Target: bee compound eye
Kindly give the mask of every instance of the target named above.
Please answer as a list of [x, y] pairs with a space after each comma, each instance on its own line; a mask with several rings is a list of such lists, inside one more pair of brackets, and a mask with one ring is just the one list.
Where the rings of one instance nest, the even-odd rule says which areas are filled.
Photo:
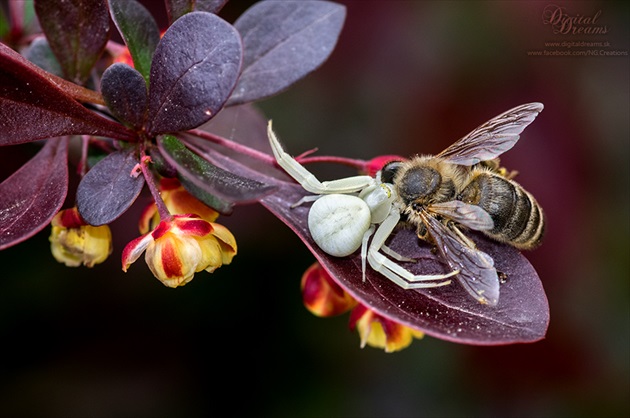
[[314, 202], [310, 209], [308, 217], [308, 225], [312, 238], [323, 251], [330, 255], [338, 257], [344, 257], [353, 253], [361, 246], [363, 236], [371, 224], [371, 214], [368, 205], [360, 198], [353, 196], [337, 194], [331, 194], [323, 196]]
[[388, 163], [382, 168], [381, 173], [381, 181], [384, 183], [392, 183], [401, 166], [402, 166], [402, 161], [393, 161]]

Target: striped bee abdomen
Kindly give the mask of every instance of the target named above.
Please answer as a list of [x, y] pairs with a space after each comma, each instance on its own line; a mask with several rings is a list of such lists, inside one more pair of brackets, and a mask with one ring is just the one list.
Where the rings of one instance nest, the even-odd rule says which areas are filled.
[[479, 206], [491, 216], [494, 222], [494, 229], [485, 233], [496, 240], [506, 242], [520, 249], [531, 249], [536, 247], [540, 244], [544, 230], [544, 218], [542, 210], [534, 198], [516, 182], [507, 179], [499, 174], [486, 170], [475, 170], [468, 185], [461, 192], [458, 197], [463, 202]]

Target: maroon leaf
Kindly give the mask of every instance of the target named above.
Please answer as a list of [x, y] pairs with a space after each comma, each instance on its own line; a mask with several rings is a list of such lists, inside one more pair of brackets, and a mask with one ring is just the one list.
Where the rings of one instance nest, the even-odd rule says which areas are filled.
[[45, 72], [5, 45], [0, 43], [0, 145], [8, 145], [65, 135], [80, 134], [106, 136], [124, 140], [134, 140], [134, 135], [122, 125], [101, 117], [88, 110], [73, 99], [47, 77]]
[[64, 1], [52, 0], [37, 0], [34, 5], [39, 21], [52, 49], [60, 64], [67, 79], [78, 84], [83, 84], [88, 78], [91, 70], [104, 49], [109, 37], [109, 12], [105, 1], [83, 0], [68, 0]]
[[176, 132], [194, 128], [206, 122], [221, 109], [234, 88], [240, 71], [242, 50], [239, 33], [229, 24], [214, 14], [204, 12], [194, 12], [182, 16], [167, 31], [158, 45], [154, 54], [151, 69], [149, 96], [148, 131], [151, 136], [163, 133]]
[[243, 63], [243, 71], [228, 105], [240, 104], [269, 97], [282, 91], [320, 66], [329, 56], [335, 46], [345, 19], [346, 11], [344, 6], [326, 1], [301, 1], [261, 2], [257, 3], [245, 12], [234, 24], [242, 36], [244, 52]]
[[[507, 281], [501, 285], [499, 303], [494, 307], [479, 304], [454, 279], [451, 285], [430, 289], [404, 290], [368, 266], [366, 282], [362, 282], [360, 254], [356, 253], [348, 257], [336, 258], [323, 253], [313, 241], [308, 230], [307, 221], [309, 205], [304, 205], [291, 209], [291, 205], [307, 194], [300, 186], [288, 184], [275, 193], [262, 199], [261, 203], [291, 228], [302, 240], [336, 281], [358, 301], [383, 316], [422, 331], [429, 335], [453, 342], [477, 345], [496, 345], [537, 341], [545, 336], [549, 320], [548, 302], [539, 278], [532, 266], [517, 250], [509, 246], [497, 243], [479, 234], [470, 234], [481, 250], [493, 257], [497, 270], [507, 274]], [[417, 259], [417, 263], [404, 263], [405, 267], [417, 274], [438, 274], [448, 272], [448, 267], [431, 250], [431, 246], [419, 241], [413, 231], [404, 229], [396, 232], [389, 244], [390, 248], [405, 256]]]
[[48, 140], [42, 149], [30, 160], [17, 171], [0, 184], [0, 250], [12, 246], [29, 238], [47, 226], [64, 202], [68, 188], [68, 167], [67, 162], [68, 138], [54, 138]]
[[121, 215], [131, 206], [142, 190], [145, 178], [141, 175], [131, 175], [139, 161], [134, 148], [130, 149], [114, 152], [97, 163], [82, 179], [77, 190], [77, 207], [83, 219], [90, 224], [96, 226], [110, 223]]
[[117, 63], [107, 68], [103, 74], [101, 81], [101, 88], [102, 94], [108, 107], [116, 118], [130, 126], [137, 129], [141, 128], [144, 122], [147, 105], [147, 89], [145, 80], [141, 74], [133, 68], [123, 63]]

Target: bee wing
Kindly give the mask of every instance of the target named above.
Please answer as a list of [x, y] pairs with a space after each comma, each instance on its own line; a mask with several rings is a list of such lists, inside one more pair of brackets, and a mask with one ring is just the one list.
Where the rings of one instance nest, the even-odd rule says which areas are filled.
[[457, 277], [464, 288], [471, 296], [483, 304], [494, 306], [498, 303], [499, 293], [499, 281], [493, 259], [487, 254], [465, 243], [455, 231], [445, 225], [429, 213], [425, 212], [421, 215], [428, 230], [442, 256], [452, 269], [461, 271]]
[[543, 103], [529, 103], [514, 108], [484, 123], [440, 153], [438, 157], [444, 158], [450, 162], [457, 164], [469, 166], [485, 161], [493, 159], [512, 148], [519, 138], [520, 133], [531, 123], [543, 109]]
[[468, 204], [454, 199], [453, 201], [431, 204], [429, 208], [431, 211], [446, 217], [473, 230], [484, 231], [492, 230], [494, 227], [494, 222], [491, 216], [479, 206]]

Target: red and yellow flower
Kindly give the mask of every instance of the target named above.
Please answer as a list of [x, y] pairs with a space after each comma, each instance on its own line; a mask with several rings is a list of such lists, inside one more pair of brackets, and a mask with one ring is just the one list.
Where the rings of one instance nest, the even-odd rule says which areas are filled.
[[307, 269], [303, 275], [301, 281], [301, 287], [304, 305], [312, 313], [317, 316], [324, 317], [329, 317], [339, 315], [348, 311], [358, 304], [356, 300], [341, 288], [321, 266], [317, 261]]
[[217, 212], [188, 193], [177, 179], [162, 178], [159, 185], [160, 196], [169, 212], [174, 215], [169, 219], [162, 221], [155, 203], [149, 204], [142, 214], [139, 223], [140, 237], [130, 242], [122, 252], [123, 272], [145, 252], [145, 261], [156, 278], [169, 287], [179, 287], [191, 281], [195, 273], [205, 270], [211, 273], [219, 267], [230, 264], [237, 251], [236, 241], [231, 232], [224, 226], [214, 222], [220, 216]]
[[358, 330], [361, 340], [361, 347], [368, 345], [377, 348], [382, 348], [388, 353], [402, 350], [407, 347], [412, 343], [414, 338], [423, 339], [424, 333], [420, 331], [406, 326], [386, 318], [369, 309], [363, 305], [359, 304], [350, 314], [350, 328]]
[[350, 328], [358, 330], [361, 340], [361, 347], [370, 346], [383, 349], [387, 352], [393, 352], [401, 350], [409, 346], [414, 338], [422, 338], [425, 334], [420, 331], [406, 326], [382, 316], [358, 302], [337, 284], [323, 267], [317, 262], [306, 270], [301, 281], [303, 301], [308, 310], [318, 316], [324, 317], [335, 316], [351, 310], [350, 317]]
[[134, 262], [145, 252], [145, 261], [156, 278], [169, 287], [176, 287], [184, 285], [192, 280], [195, 273], [205, 270], [210, 273], [225, 264], [230, 264], [237, 251], [235, 239], [228, 229], [221, 225], [209, 222], [192, 213], [184, 215], [173, 215], [171, 220], [161, 221], [156, 228], [132, 241], [123, 250], [122, 259], [123, 271], [127, 271], [130, 265]]
[[49, 239], [51, 243], [51, 251], [55, 259], [69, 267], [76, 267], [82, 265], [89, 267], [104, 262], [112, 251], [112, 236], [108, 225], [96, 226], [88, 225], [80, 216], [76, 207], [58, 212], [51, 221], [52, 231]]

